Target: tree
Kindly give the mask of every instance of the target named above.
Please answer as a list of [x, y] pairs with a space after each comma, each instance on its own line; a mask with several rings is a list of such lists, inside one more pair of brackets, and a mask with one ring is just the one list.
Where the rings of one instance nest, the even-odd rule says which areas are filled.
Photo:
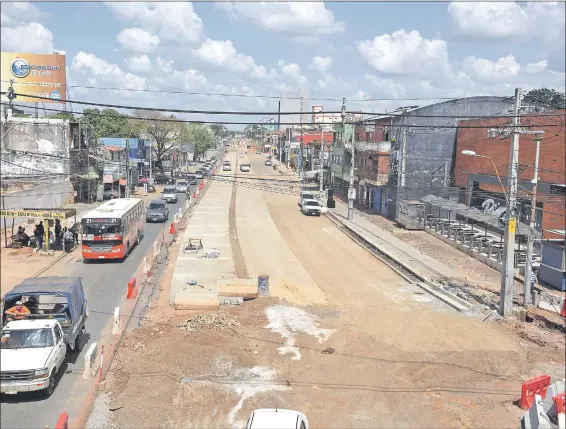
[[245, 135], [249, 138], [254, 138], [256, 137], [259, 130], [260, 130], [260, 126], [258, 125], [249, 125], [245, 127], [244, 131]]
[[215, 137], [220, 138], [221, 138], [225, 137], [228, 131], [226, 127], [224, 125], [218, 124], [212, 124], [211, 123], [210, 128]]
[[194, 157], [203, 156], [210, 149], [214, 147], [214, 143], [213, 138], [209, 131], [202, 125], [193, 123], [188, 126], [188, 140], [194, 147]]
[[523, 101], [532, 103], [545, 105], [554, 109], [566, 109], [566, 95], [553, 89], [543, 88], [529, 91], [524, 97]]
[[92, 135], [96, 142], [100, 138], [106, 137], [125, 138], [136, 137], [135, 132], [135, 128], [127, 115], [120, 113], [113, 109], [106, 109], [100, 110], [96, 108], [87, 108], [83, 110], [83, 117], [81, 120], [81, 124], [90, 124], [92, 131]]
[[69, 112], [61, 112], [59, 113], [49, 114], [44, 116], [44, 118], [51, 119], [60, 119], [67, 120], [73, 122], [77, 121], [73, 113]]
[[138, 135], [146, 134], [154, 141], [155, 165], [159, 170], [163, 170], [163, 161], [167, 154], [174, 148], [187, 141], [189, 136], [188, 127], [183, 123], [178, 121], [174, 115], [166, 116], [158, 112], [138, 110], [134, 113], [137, 118], [142, 118], [135, 121], [134, 129]]

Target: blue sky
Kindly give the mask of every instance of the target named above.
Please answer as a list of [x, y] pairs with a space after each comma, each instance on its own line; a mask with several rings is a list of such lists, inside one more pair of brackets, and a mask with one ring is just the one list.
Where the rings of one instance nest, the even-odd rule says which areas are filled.
[[[53, 48], [67, 51], [68, 85], [197, 92], [279, 96], [295, 94], [302, 88], [313, 98], [348, 98], [351, 108], [382, 111], [408, 103], [404, 99], [417, 98], [433, 102], [435, 98], [481, 95], [511, 95], [517, 86], [527, 89], [549, 87], [564, 91], [564, 2], [500, 3], [430, 3], [426, 2], [324, 3], [116, 3], [62, 2], [2, 3], [2, 51], [49, 53]], [[249, 98], [174, 95], [71, 88], [71, 98], [91, 101], [144, 106], [161, 106], [231, 110], [275, 110], [276, 101], [262, 98]], [[335, 109], [339, 102], [312, 102]]]

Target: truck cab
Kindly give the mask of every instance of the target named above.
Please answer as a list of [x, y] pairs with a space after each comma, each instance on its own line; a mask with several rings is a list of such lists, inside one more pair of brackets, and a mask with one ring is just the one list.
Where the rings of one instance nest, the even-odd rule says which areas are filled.
[[273, 408], [275, 409], [257, 409], [252, 412], [246, 424], [246, 429], [309, 429], [309, 425], [307, 417], [302, 412], [291, 410]]
[[63, 329], [58, 321], [53, 319], [38, 319], [34, 320], [19, 320], [8, 322], [3, 328], [0, 335], [0, 392], [6, 394], [43, 390], [45, 395], [49, 396], [53, 393], [56, 382], [56, 376], [66, 357], [67, 346]]

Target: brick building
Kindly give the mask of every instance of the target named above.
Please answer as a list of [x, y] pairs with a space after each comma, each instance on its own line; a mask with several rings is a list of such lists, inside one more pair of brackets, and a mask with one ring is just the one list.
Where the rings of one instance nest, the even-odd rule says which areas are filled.
[[[491, 127], [509, 124], [509, 118], [490, 118], [492, 119], [461, 121], [457, 132], [454, 170], [455, 184], [466, 190], [465, 195], [467, 205], [502, 215], [506, 210], [504, 196], [493, 166], [489, 160], [472, 156], [462, 155], [462, 150], [469, 150], [490, 158], [497, 168], [505, 189], [507, 182], [511, 138], [503, 139], [489, 139], [487, 130]], [[521, 117], [521, 125], [528, 130], [534, 131], [543, 130], [545, 135], [540, 144], [539, 165], [539, 180], [537, 190], [537, 216], [535, 223], [538, 230], [543, 231], [550, 229], [565, 229], [566, 139], [566, 111], [562, 110]], [[520, 135], [518, 210], [521, 221], [528, 223], [530, 216], [530, 207], [535, 159], [536, 145], [533, 135]]]

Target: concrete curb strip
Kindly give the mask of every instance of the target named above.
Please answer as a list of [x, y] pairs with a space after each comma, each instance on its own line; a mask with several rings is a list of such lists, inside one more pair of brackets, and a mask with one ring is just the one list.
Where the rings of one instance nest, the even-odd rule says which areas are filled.
[[99, 360], [97, 360], [98, 354], [97, 355], [98, 345], [95, 341], [89, 348], [85, 354], [84, 358], [85, 360], [85, 366], [83, 374], [83, 379], [92, 379], [96, 373], [98, 369]]

